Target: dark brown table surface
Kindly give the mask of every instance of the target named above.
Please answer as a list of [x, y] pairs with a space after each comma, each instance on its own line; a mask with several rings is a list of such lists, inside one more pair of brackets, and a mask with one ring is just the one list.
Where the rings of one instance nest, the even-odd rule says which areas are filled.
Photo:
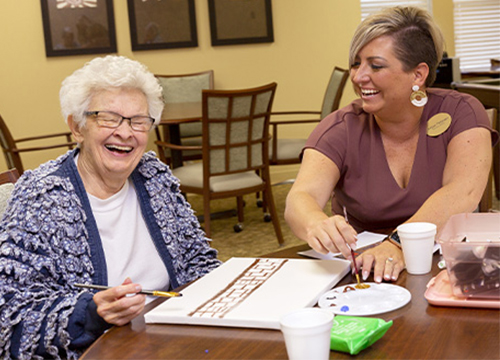
[[184, 102], [182, 103], [169, 103], [165, 105], [162, 115], [160, 124], [170, 125], [179, 124], [187, 122], [200, 121], [202, 116], [202, 102]]
[[[403, 272], [396, 283], [408, 289], [412, 294], [412, 301], [402, 308], [388, 313], [373, 316], [388, 321], [393, 319], [393, 325], [381, 339], [370, 347], [362, 351], [354, 357], [365, 359], [500, 359], [500, 310], [491, 309], [431, 306], [424, 297], [427, 283], [441, 271], [437, 266], [439, 255], [435, 254], [432, 273], [416, 276]], [[287, 359], [286, 349], [282, 332], [274, 330], [189, 325], [145, 324], [143, 316], [139, 316], [129, 325], [113, 328], [99, 338], [83, 355], [81, 359]], [[283, 258], [298, 258], [297, 251], [307, 249], [307, 244], [281, 251], [265, 256]], [[350, 354], [330, 351], [330, 359], [353, 359]], [[356, 282], [349, 273], [339, 284], [346, 284]], [[163, 299], [158, 299], [148, 305], [146, 311], [161, 303]]]
[[[202, 115], [202, 101], [199, 102], [169, 103], [165, 105], [161, 118], [160, 125], [164, 126], [163, 136], [165, 140], [177, 145], [181, 145], [180, 124], [201, 121]], [[176, 168], [182, 166], [182, 151], [171, 149], [172, 159], [172, 168]]]
[[481, 67], [465, 69], [461, 71], [461, 75], [463, 79], [467, 79], [477, 77], [485, 77], [496, 78], [500, 77], [500, 66], [484, 66], [486, 67]]

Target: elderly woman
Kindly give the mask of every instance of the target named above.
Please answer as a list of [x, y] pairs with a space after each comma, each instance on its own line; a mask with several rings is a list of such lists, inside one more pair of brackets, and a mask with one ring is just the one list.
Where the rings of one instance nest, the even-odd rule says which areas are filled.
[[[137, 294], [142, 288], [164, 290], [180, 286], [204, 275], [220, 265], [215, 250], [210, 248], [195, 215], [179, 191], [179, 185], [167, 166], [160, 162], [153, 153], [145, 153], [148, 137], [154, 125], [158, 123], [163, 107], [161, 88], [153, 75], [140, 63], [123, 57], [109, 56], [93, 60], [64, 80], [60, 93], [62, 112], [79, 146], [54, 161], [49, 161], [33, 171], [26, 171], [17, 183], [8, 208], [0, 226], [0, 358], [77, 358], [80, 352], [111, 326], [126, 324], [143, 310], [147, 297]], [[110, 285], [110, 289], [94, 293], [74, 287], [75, 283]]]
[[[311, 247], [321, 253], [341, 251], [344, 256], [350, 257], [350, 248], [356, 248], [356, 233], [364, 230], [383, 233], [388, 233], [402, 223], [422, 221], [435, 223], [439, 230], [452, 214], [474, 211], [485, 188], [492, 159], [491, 145], [498, 139], [498, 134], [491, 130], [489, 120], [482, 104], [471, 96], [450, 90], [431, 88], [443, 50], [443, 36], [427, 11], [411, 7], [394, 7], [366, 18], [357, 28], [350, 46], [350, 77], [359, 99], [326, 117], [313, 132], [307, 142], [298, 176], [287, 198], [285, 218], [296, 235], [309, 243]], [[405, 266], [396, 232], [379, 245], [362, 253], [356, 260], [365, 280], [373, 267], [375, 281], [396, 280]], [[322, 211], [330, 198], [333, 216], [329, 216]], [[348, 223], [344, 216], [344, 208], [347, 213]]]

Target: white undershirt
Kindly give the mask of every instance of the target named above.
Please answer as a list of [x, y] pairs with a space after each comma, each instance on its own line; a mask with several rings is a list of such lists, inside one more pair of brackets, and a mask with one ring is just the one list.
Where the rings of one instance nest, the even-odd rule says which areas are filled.
[[[87, 193], [97, 225], [102, 242], [107, 266], [108, 286], [116, 286], [121, 284], [129, 276], [132, 281], [141, 285], [143, 289], [154, 290], [167, 290], [169, 286], [169, 277], [166, 268], [157, 251], [143, 218], [135, 189], [131, 180], [127, 180], [121, 190], [109, 198], [102, 200]], [[147, 302], [154, 299], [148, 296]]]

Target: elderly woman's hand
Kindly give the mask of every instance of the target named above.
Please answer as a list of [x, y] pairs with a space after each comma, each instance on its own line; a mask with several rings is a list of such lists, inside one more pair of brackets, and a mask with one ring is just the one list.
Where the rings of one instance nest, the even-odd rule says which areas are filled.
[[[97, 292], [93, 297], [93, 299], [97, 306], [97, 312], [107, 323], [119, 326], [125, 325], [141, 313], [145, 305], [146, 296], [138, 294], [137, 293], [142, 290], [141, 286], [132, 282], [130, 278], [127, 278], [122, 285], [111, 288], [107, 290]], [[130, 294], [137, 294], [133, 296], [126, 296]]]
[[355, 249], [356, 245], [357, 235], [356, 231], [348, 224], [343, 216], [335, 215], [314, 223], [313, 226], [308, 227], [306, 240], [311, 247], [318, 252], [324, 254], [330, 252], [335, 253], [340, 251], [344, 257], [348, 258], [351, 254], [351, 247]]
[[396, 281], [400, 273], [405, 267], [405, 263], [401, 249], [388, 241], [384, 241], [379, 245], [364, 252], [356, 259], [358, 268], [362, 269], [362, 276], [365, 281], [370, 273], [372, 266], [374, 271], [374, 281], [379, 284], [383, 279], [387, 281]]

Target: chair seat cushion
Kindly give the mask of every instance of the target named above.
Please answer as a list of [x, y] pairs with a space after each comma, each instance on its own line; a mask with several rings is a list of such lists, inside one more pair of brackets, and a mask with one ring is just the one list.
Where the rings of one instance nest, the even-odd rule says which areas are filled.
[[10, 183], [0, 184], [0, 217], [2, 216], [6, 209], [11, 193], [14, 188], [14, 184]]
[[[294, 159], [298, 159], [302, 150], [304, 147], [307, 139], [278, 139], [277, 144], [277, 159], [279, 160]], [[272, 157], [272, 147], [270, 144], [269, 149], [270, 153], [270, 157]]]
[[[227, 175], [213, 176], [210, 181], [210, 191], [217, 192], [228, 191], [247, 188], [259, 185], [263, 183], [263, 179], [252, 171]], [[182, 185], [199, 188], [203, 188], [203, 166], [201, 162], [190, 164], [172, 170], [173, 175], [177, 177]]]

